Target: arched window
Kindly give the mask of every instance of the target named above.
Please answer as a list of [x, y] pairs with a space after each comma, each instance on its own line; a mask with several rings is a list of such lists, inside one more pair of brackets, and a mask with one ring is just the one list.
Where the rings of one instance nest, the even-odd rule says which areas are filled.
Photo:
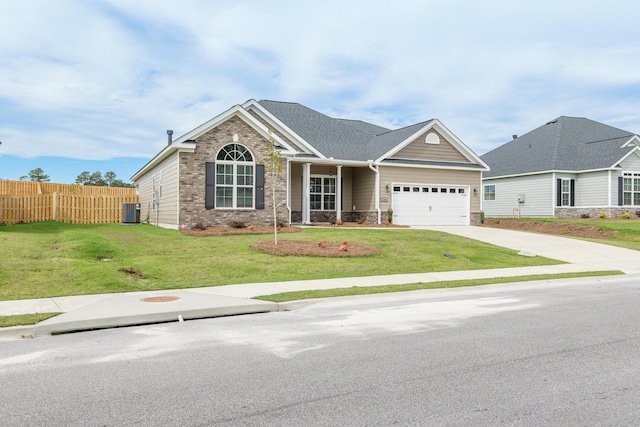
[[233, 143], [225, 146], [217, 153], [215, 165], [216, 174], [215, 183], [215, 208], [254, 208], [254, 162], [253, 157], [248, 149], [242, 145]]

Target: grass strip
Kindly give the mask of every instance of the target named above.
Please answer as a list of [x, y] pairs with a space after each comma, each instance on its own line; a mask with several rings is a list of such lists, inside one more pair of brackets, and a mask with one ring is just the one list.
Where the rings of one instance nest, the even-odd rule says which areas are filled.
[[27, 314], [7, 316], [0, 316], [0, 327], [22, 326], [29, 325], [33, 325], [50, 318], [58, 315], [62, 313], [56, 312], [51, 313], [47, 313]]
[[355, 286], [348, 288], [343, 288], [316, 290], [310, 290], [280, 293], [255, 297], [255, 299], [276, 302], [283, 302], [308, 299], [363, 295], [398, 292], [429, 289], [452, 288], [483, 285], [543, 280], [589, 277], [624, 275], [623, 271], [615, 270], [609, 270], [605, 271], [600, 271], [577, 273], [563, 273], [544, 275], [532, 275], [464, 280], [429, 282], [423, 282], [407, 284], [374, 286]]

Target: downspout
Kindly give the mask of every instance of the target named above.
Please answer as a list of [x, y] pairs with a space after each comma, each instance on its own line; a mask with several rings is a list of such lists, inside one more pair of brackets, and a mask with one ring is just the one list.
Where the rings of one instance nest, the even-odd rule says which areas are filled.
[[556, 173], [557, 172], [553, 172], [552, 174], [552, 178], [551, 182], [552, 186], [552, 192], [553, 196], [551, 202], [552, 206], [551, 213], [551, 217], [554, 218], [556, 217], [556, 213], [555, 209], [556, 209], [557, 194]]
[[368, 166], [375, 174], [375, 208], [377, 211], [377, 224], [381, 224], [381, 220], [380, 197], [380, 179], [379, 170], [376, 166], [375, 168], [372, 160]]
[[286, 207], [288, 214], [288, 225], [291, 225], [291, 217], [292, 215], [290, 203], [291, 193], [291, 171], [290, 166], [291, 158], [287, 157], [286, 162]]
[[608, 200], [607, 207], [611, 208], [612, 206], [613, 208], [612, 197], [612, 171], [611, 168], [608, 172]]

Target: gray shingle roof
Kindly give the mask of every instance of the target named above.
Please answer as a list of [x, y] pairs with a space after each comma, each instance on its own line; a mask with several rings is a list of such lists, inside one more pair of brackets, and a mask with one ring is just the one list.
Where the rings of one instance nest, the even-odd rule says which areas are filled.
[[367, 143], [374, 134], [363, 131], [372, 127], [355, 126], [344, 120], [335, 119], [297, 103], [292, 103], [262, 100], [258, 103], [324, 155], [338, 159], [351, 160], [367, 160], [369, 152]]
[[490, 166], [491, 170], [483, 174], [484, 178], [556, 170], [580, 171], [605, 168], [610, 168], [635, 147], [620, 147], [636, 134], [584, 118], [562, 116], [485, 154], [481, 158]]
[[262, 100], [258, 103], [327, 157], [332, 157], [336, 159], [363, 161], [377, 159], [423, 127], [429, 122], [420, 123], [396, 130], [390, 130], [386, 128], [358, 120], [337, 119], [325, 115], [300, 104], [265, 100]]

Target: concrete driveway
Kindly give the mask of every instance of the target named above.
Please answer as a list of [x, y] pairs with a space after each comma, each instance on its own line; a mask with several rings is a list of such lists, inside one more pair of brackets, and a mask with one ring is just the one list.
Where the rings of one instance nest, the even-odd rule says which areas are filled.
[[456, 235], [524, 252], [577, 264], [596, 266], [604, 270], [611, 269], [620, 270], [629, 274], [635, 274], [640, 273], [640, 251], [626, 249], [604, 244], [594, 243], [577, 239], [564, 237], [478, 226], [422, 226], [413, 228], [438, 231]]

